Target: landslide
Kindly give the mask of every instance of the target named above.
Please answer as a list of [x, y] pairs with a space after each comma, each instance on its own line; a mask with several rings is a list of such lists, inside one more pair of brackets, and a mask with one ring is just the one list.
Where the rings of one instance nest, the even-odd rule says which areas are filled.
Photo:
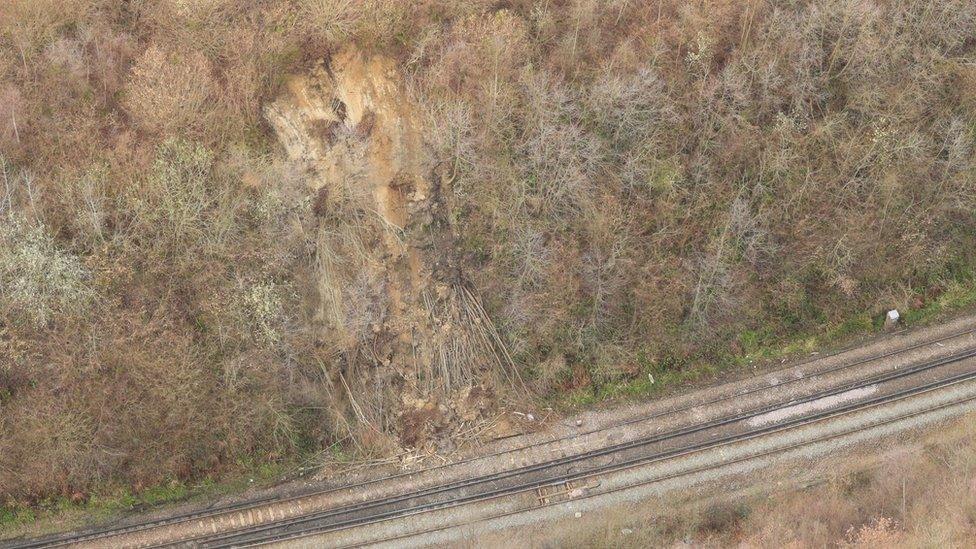
[[468, 403], [471, 394], [492, 395], [499, 388], [518, 389], [521, 383], [516, 365], [469, 279], [457, 244], [458, 230], [449, 214], [454, 207], [451, 171], [437, 160], [424, 138], [426, 132], [392, 59], [349, 47], [324, 60], [309, 72], [288, 78], [284, 94], [265, 108], [266, 117], [291, 160], [303, 166], [305, 191], [313, 203], [315, 250], [313, 295], [314, 325], [342, 363], [341, 377], [361, 390], [346, 393], [360, 421], [383, 432], [397, 432], [402, 445], [421, 446], [436, 432], [442, 440], [465, 416], [469, 421], [480, 418], [483, 410]]

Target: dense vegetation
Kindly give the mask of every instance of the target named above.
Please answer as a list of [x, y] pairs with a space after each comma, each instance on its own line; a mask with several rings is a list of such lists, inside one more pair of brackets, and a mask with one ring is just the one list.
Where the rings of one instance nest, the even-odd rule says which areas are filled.
[[468, 272], [533, 392], [541, 397], [597, 387], [669, 368], [693, 368], [696, 361], [827, 327], [889, 306], [920, 307], [969, 274], [976, 261], [976, 4], [966, 0], [699, 0], [508, 0], [255, 0], [4, 0], [0, 16], [0, 496], [17, 501], [228, 473], [335, 445], [362, 453], [390, 451], [398, 433], [364, 429], [344, 394], [343, 363], [310, 320], [306, 306], [315, 258], [307, 229], [313, 201], [301, 192], [302, 167], [286, 162], [262, 116], [262, 105], [277, 96], [284, 76], [303, 71], [347, 42], [396, 59], [411, 100], [425, 112], [427, 143], [452, 169], [459, 240]]

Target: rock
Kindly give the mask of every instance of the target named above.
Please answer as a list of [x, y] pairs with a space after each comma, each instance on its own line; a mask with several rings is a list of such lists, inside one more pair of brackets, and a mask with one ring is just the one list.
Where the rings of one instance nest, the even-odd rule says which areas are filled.
[[577, 419], [575, 423], [577, 427], [581, 427], [583, 423], [584, 422], [580, 419]]
[[624, 528], [622, 529], [621, 529], [620, 533], [625, 536], [629, 535], [633, 533], [633, 530], [628, 528]]
[[574, 516], [576, 517], [574, 518], [580, 518], [582, 517], [582, 513], [580, 512], [576, 512]]

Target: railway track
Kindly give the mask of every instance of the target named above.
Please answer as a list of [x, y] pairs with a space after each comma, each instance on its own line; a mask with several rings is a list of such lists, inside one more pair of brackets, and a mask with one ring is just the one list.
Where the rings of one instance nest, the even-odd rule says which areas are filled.
[[[18, 548], [78, 545], [103, 546], [168, 546], [221, 547], [246, 546], [300, 538], [518, 494], [553, 486], [568, 485], [640, 465], [673, 458], [687, 453], [795, 427], [820, 416], [809, 415], [742, 433], [713, 435], [733, 426], [790, 407], [799, 407], [869, 387], [906, 385], [900, 391], [936, 390], [952, 376], [929, 380], [936, 372], [953, 371], [959, 364], [976, 358], [972, 327], [895, 349], [851, 360], [817, 371], [816, 375], [826, 377], [965, 338], [969, 347], [959, 352], [891, 371], [884, 371], [842, 383], [796, 398], [783, 400], [680, 428], [579, 452], [487, 474], [438, 483], [357, 503], [333, 505], [323, 509], [302, 503], [404, 480], [423, 474], [436, 477], [438, 472], [494, 458], [518, 455], [551, 445], [611, 430], [636, 426], [667, 416], [677, 416], [701, 407], [723, 404], [808, 381], [808, 377], [793, 377], [635, 417], [606, 428], [598, 428], [541, 440], [415, 473], [403, 473], [345, 486], [309, 492], [282, 499], [268, 497], [227, 506], [214, 507], [142, 524], [84, 532], [76, 535], [25, 541], [11, 545]], [[154, 531], [192, 526], [189, 536], [153, 537]], [[884, 403], [883, 398], [894, 398], [894, 393], [856, 401], [850, 409]], [[966, 368], [954, 374], [961, 381], [970, 380], [976, 373]], [[290, 504], [299, 510], [291, 513], [281, 510]], [[796, 364], [770, 373], [796, 370]], [[818, 414], [837, 413], [839, 407]], [[843, 356], [848, 350], [830, 356]]]
[[[827, 443], [864, 432], [865, 430], [882, 428], [964, 405], [976, 403], [976, 396], [967, 396], [920, 410], [898, 415], [868, 425], [842, 431], [762, 452], [725, 461], [718, 465], [711, 465], [693, 468], [674, 473], [661, 475], [624, 486], [617, 486], [598, 493], [583, 493], [570, 500], [544, 501], [539, 505], [529, 509], [521, 509], [499, 513], [447, 525], [428, 528], [396, 535], [372, 539], [367, 543], [371, 546], [396, 546], [412, 538], [433, 541], [429, 537], [448, 530], [470, 527], [479, 523], [502, 520], [524, 514], [528, 511], [543, 511], [565, 505], [569, 502], [578, 504], [584, 502], [675, 480], [705, 473], [722, 468], [727, 468], [759, 459], [772, 457], [819, 444]], [[296, 541], [316, 536], [320, 532], [308, 531], [289, 537], [281, 536], [270, 543]], [[362, 546], [361, 542], [350, 544], [335, 544], [336, 548], [344, 548]], [[242, 547], [254, 546], [246, 544]]]
[[[577, 482], [625, 469], [781, 431], [873, 406], [889, 403], [961, 382], [976, 379], [976, 369], [968, 369], [963, 372], [875, 397], [768, 425], [697, 441], [668, 450], [655, 451], [654, 446], [660, 443], [761, 417], [783, 407], [770, 406], [751, 410], [736, 416], [651, 438], [632, 441], [541, 464], [436, 487], [427, 490], [335, 509], [244, 531], [203, 537], [188, 541], [190, 545], [209, 548], [244, 547], [299, 538], [345, 528], [362, 526], [385, 520], [532, 491], [545, 487]], [[825, 391], [798, 401], [790, 401], [787, 406], [797, 406], [885, 383], [891, 383], [965, 361], [976, 357], [976, 349], [884, 376], [873, 376], [860, 382]], [[559, 467], [572, 464], [578, 471], [567, 474]], [[599, 458], [612, 457], [605, 463]]]

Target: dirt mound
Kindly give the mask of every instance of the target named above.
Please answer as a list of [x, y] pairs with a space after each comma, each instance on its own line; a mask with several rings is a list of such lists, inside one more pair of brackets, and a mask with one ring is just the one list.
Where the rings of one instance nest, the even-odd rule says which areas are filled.
[[353, 48], [338, 53], [306, 75], [292, 77], [283, 96], [266, 108], [266, 115], [291, 158], [308, 166], [308, 192], [316, 217], [316, 247], [315, 322], [325, 341], [334, 346], [349, 399], [360, 420], [385, 432], [398, 432], [403, 443], [421, 445], [420, 432], [441, 432], [417, 426], [417, 417], [443, 417], [449, 407], [460, 416], [460, 404], [472, 386], [483, 382], [513, 384], [517, 374], [509, 354], [477, 296], [465, 278], [456, 245], [456, 231], [450, 220], [451, 183], [425, 144], [416, 111], [399, 84], [399, 76], [391, 59], [369, 56]]

